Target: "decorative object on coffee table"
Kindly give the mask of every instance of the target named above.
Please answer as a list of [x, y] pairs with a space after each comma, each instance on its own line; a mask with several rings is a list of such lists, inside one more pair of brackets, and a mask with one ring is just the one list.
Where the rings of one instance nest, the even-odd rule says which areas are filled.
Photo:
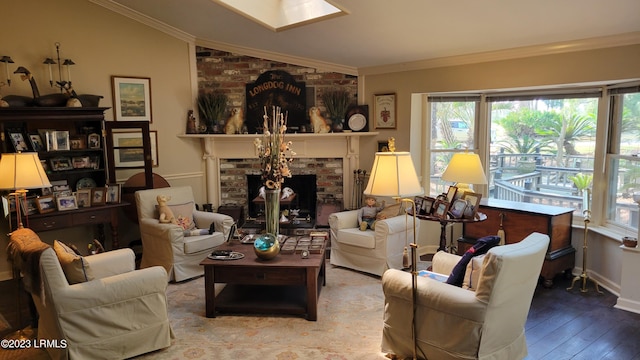
[[266, 260], [270, 260], [274, 258], [279, 254], [280, 250], [280, 245], [278, 239], [273, 234], [267, 233], [257, 237], [254, 241], [254, 251], [257, 256], [261, 259]]

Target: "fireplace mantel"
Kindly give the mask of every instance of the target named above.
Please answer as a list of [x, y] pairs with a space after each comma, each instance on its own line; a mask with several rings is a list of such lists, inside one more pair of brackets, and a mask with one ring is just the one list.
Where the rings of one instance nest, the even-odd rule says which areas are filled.
[[[378, 135], [378, 132], [343, 132], [322, 134], [308, 133], [286, 134], [285, 139], [292, 142], [292, 149], [296, 154], [293, 158], [343, 158], [343, 174], [345, 178], [343, 189], [343, 198], [345, 202], [345, 207], [350, 208], [349, 202], [351, 198], [352, 185], [349, 180], [353, 171], [359, 168], [360, 137]], [[235, 135], [217, 134], [185, 134], [177, 136], [181, 138], [200, 139], [206, 166], [207, 201], [217, 206], [221, 203], [220, 184], [220, 159], [240, 159], [250, 157], [257, 157], [254, 142], [255, 138], [261, 138], [262, 134], [239, 134]]]

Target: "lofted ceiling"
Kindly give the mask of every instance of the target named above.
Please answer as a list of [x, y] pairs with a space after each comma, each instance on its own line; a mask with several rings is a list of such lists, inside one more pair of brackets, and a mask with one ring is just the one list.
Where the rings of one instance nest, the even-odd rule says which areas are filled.
[[533, 51], [562, 51], [640, 43], [640, 0], [508, 0], [460, 0], [448, 1], [426, 0], [328, 0], [349, 14], [275, 32], [211, 0], [90, 0], [95, 3], [141, 20], [175, 29], [194, 38], [196, 44], [228, 51], [241, 51], [248, 55], [270, 54], [275, 61], [279, 55], [298, 59], [298, 63], [311, 62], [324, 63], [329, 67], [342, 68], [349, 73], [356, 73], [379, 67], [400, 66], [416, 62], [478, 54], [483, 54], [528, 49], [528, 56]]

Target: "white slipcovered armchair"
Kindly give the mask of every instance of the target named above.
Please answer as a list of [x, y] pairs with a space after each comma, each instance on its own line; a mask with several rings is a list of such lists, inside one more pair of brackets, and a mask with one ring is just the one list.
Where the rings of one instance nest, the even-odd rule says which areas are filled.
[[[357, 217], [358, 209], [330, 214], [329, 219], [331, 238], [331, 247], [330, 264], [336, 265], [380, 276], [388, 269], [402, 269], [402, 261], [403, 251], [407, 244], [414, 241], [413, 224], [413, 218], [409, 217], [408, 222], [404, 215], [397, 216], [377, 221], [375, 225], [375, 230], [360, 231]], [[420, 222], [416, 220], [416, 235], [419, 230]]]
[[[417, 336], [417, 354], [419, 359], [500, 359], [511, 360], [524, 358], [527, 354], [524, 326], [549, 242], [549, 236], [538, 233], [533, 233], [520, 242], [492, 248], [484, 257], [479, 272], [475, 291], [451, 285], [426, 277], [418, 277], [416, 322]], [[413, 355], [412, 331], [412, 284], [411, 273], [391, 270], [386, 272], [382, 278], [385, 306], [382, 351], [394, 354], [401, 358]], [[448, 275], [461, 257], [439, 251], [434, 257], [432, 271]], [[466, 278], [474, 277], [468, 273], [471, 266], [467, 266]]]
[[[140, 267], [144, 268], [157, 265], [163, 266], [167, 272], [169, 280], [178, 282], [203, 275], [205, 271], [199, 263], [216, 247], [225, 242], [228, 237], [234, 222], [233, 218], [224, 214], [199, 211], [195, 209], [195, 203], [191, 187], [186, 186], [182, 187], [171, 187], [136, 191], [135, 196], [143, 249], [143, 253]], [[157, 195], [163, 195], [171, 198], [167, 205], [187, 207], [193, 215], [193, 220], [199, 229], [209, 229], [213, 222], [215, 230], [212, 234], [189, 236], [185, 236], [184, 230], [181, 226], [169, 223], [160, 223], [157, 208]]]
[[159, 266], [141, 270], [135, 270], [135, 255], [131, 249], [116, 250], [84, 257], [96, 279], [90, 281], [69, 285], [55, 252], [52, 248], [48, 248], [41, 253], [39, 264], [42, 287], [42, 293], [38, 292], [39, 286], [35, 286], [32, 296], [39, 314], [38, 339], [46, 339], [53, 344], [66, 340], [66, 347], [46, 347], [48, 354], [53, 360], [80, 359], [125, 359], [170, 346], [172, 334], [167, 313], [166, 286], [166, 270]]

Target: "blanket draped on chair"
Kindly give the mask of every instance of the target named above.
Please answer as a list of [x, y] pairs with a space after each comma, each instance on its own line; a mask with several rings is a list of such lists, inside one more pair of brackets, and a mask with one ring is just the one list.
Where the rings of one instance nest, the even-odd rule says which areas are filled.
[[20, 227], [20, 228], [12, 232], [10, 236], [10, 241], [7, 248], [7, 258], [13, 264], [13, 268], [21, 271], [24, 277], [24, 286], [27, 291], [31, 293], [37, 290], [43, 300], [44, 294], [42, 281], [39, 267], [40, 261], [40, 257], [43, 251], [51, 246], [41, 241], [37, 234], [31, 230], [27, 228]]

